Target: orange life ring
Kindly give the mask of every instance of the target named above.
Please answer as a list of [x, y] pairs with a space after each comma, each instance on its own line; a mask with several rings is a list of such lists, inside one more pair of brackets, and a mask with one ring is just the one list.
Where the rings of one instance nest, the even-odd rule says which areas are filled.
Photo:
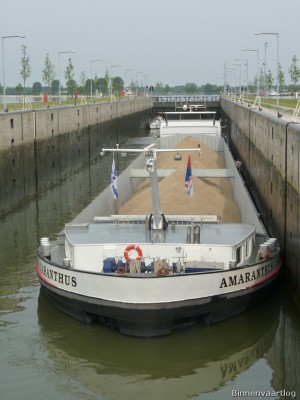
[[117, 269], [117, 273], [120, 274], [125, 274], [127, 272], [125, 266], [119, 266]]
[[[141, 260], [142, 258], [142, 251], [140, 247], [136, 245], [132, 244], [126, 247], [124, 252], [124, 256], [127, 261], [136, 260]], [[137, 257], [135, 258], [131, 258], [128, 253], [132, 250], [135, 250], [137, 253]]]
[[159, 276], [164, 276], [169, 275], [169, 270], [165, 267], [160, 267], [162, 268], [158, 269], [157, 274]]

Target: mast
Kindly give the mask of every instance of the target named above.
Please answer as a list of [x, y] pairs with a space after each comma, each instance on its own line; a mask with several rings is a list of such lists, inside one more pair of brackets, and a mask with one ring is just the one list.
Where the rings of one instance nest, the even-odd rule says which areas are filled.
[[160, 199], [158, 181], [157, 171], [156, 156], [156, 152], [151, 149], [145, 152], [145, 169], [149, 172], [150, 178], [151, 193], [152, 201], [152, 214], [153, 212], [152, 221], [152, 230], [160, 230], [164, 229], [163, 218], [160, 207]]
[[131, 152], [137, 152], [144, 153], [145, 161], [145, 170], [149, 173], [150, 181], [152, 204], [152, 212], [151, 219], [149, 222], [149, 228], [153, 230], [165, 230], [167, 227], [167, 222], [164, 215], [161, 213], [160, 204], [160, 198], [158, 180], [157, 169], [157, 165], [156, 161], [158, 152], [187, 152], [197, 151], [199, 154], [199, 148], [187, 149], [161, 149], [155, 148], [156, 144], [153, 143], [148, 146], [142, 149], [120, 149], [118, 144], [115, 149], [109, 149], [103, 148], [100, 154], [102, 156], [107, 152], [120, 152], [124, 153]]

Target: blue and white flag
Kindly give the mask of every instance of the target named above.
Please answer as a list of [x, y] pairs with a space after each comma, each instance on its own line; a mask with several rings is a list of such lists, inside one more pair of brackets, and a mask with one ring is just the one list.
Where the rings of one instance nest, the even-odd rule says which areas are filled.
[[112, 163], [111, 178], [111, 188], [113, 196], [116, 200], [118, 197], [117, 178], [117, 174], [115, 166], [115, 161], [114, 158]]
[[189, 194], [190, 197], [193, 197], [193, 185], [192, 174], [192, 170], [190, 156], [189, 154], [188, 160], [186, 172], [185, 181], [185, 192]]

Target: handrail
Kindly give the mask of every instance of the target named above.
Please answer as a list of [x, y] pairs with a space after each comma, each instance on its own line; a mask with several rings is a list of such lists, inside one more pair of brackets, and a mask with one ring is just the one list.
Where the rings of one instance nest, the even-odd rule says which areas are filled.
[[261, 106], [261, 96], [256, 96], [255, 100], [253, 104], [254, 108], [256, 105], [257, 104], [260, 108]]
[[293, 113], [292, 120], [292, 122], [296, 122], [296, 118], [298, 117], [298, 114], [300, 110], [300, 100], [298, 100], [297, 104]]
[[220, 100], [220, 96], [218, 95], [155, 95], [154, 97], [153, 95], [153, 100], [157, 102], [186, 102], [194, 101], [211, 102], [219, 102]]

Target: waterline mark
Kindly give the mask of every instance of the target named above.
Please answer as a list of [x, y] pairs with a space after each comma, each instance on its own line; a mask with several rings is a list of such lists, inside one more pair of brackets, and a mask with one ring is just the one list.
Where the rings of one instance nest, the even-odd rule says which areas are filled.
[[272, 397], [276, 398], [280, 397], [296, 399], [296, 391], [280, 390], [282, 391], [272, 391], [268, 390], [264, 391], [258, 390], [257, 391], [253, 390], [236, 390], [236, 389], [231, 391], [232, 395], [232, 397], [236, 398], [251, 397], [260, 398], [258, 397], [272, 398]]

